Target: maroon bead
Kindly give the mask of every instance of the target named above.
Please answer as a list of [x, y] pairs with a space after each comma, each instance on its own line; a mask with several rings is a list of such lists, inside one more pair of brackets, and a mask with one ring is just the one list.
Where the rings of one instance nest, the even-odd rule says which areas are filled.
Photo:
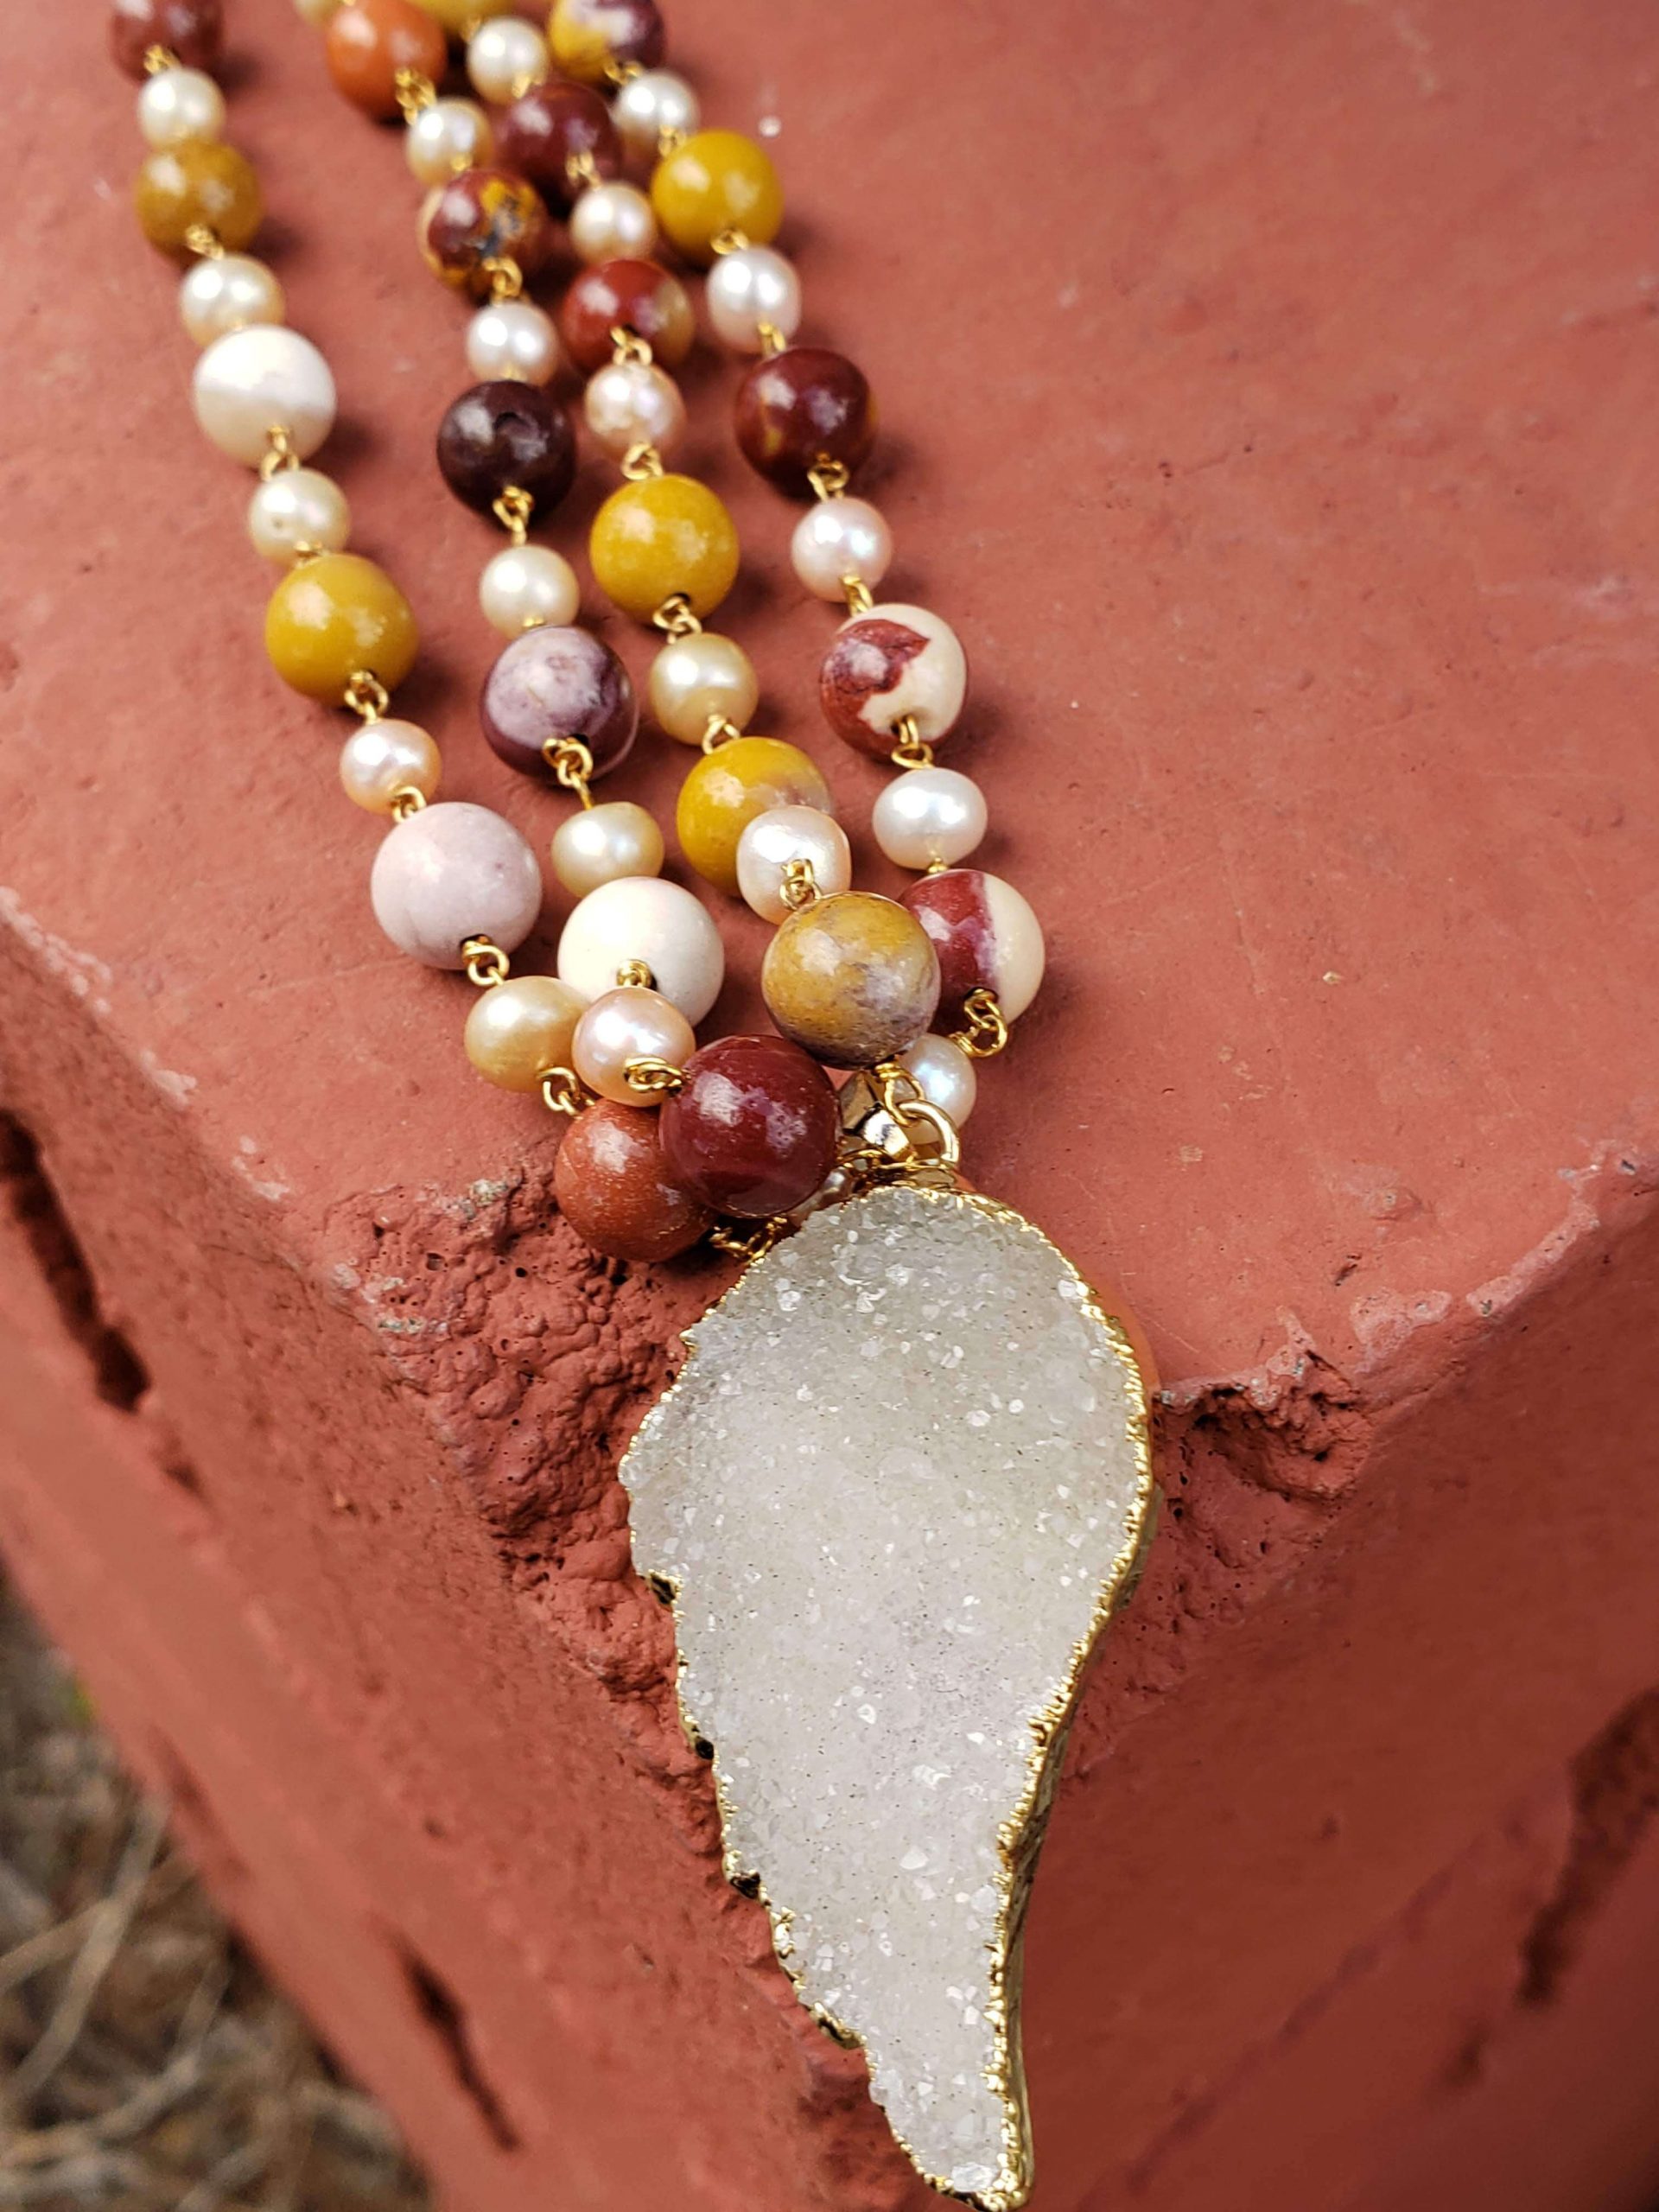
[[496, 148], [502, 165], [531, 181], [556, 209], [568, 210], [583, 187], [581, 179], [571, 177], [569, 164], [579, 156], [587, 155], [600, 175], [609, 179], [620, 174], [622, 161], [620, 144], [607, 105], [596, 92], [581, 85], [546, 82], [529, 89], [502, 111], [496, 122]]
[[560, 331], [567, 352], [577, 369], [590, 375], [613, 358], [613, 331], [620, 327], [648, 342], [658, 363], [671, 370], [684, 360], [695, 337], [695, 315], [684, 285], [672, 274], [647, 260], [620, 258], [586, 270], [571, 283], [560, 312]]
[[519, 772], [551, 778], [556, 772], [543, 748], [563, 740], [578, 740], [593, 753], [593, 775], [601, 776], [617, 766], [632, 749], [638, 727], [638, 704], [630, 677], [615, 652], [591, 632], [575, 626], [542, 626], [525, 632], [503, 648], [485, 681], [480, 699], [480, 718], [486, 741], [499, 758]]
[[144, 55], [153, 48], [163, 48], [186, 67], [212, 72], [220, 59], [223, 43], [222, 0], [114, 0], [110, 22], [110, 44], [117, 65], [135, 80], [145, 78]]
[[430, 191], [420, 213], [419, 237], [423, 253], [434, 271], [449, 283], [482, 292], [492, 283], [492, 264], [510, 259], [525, 274], [533, 272], [547, 257], [552, 229], [545, 209], [534, 188], [519, 177], [499, 168], [481, 167], [462, 170]]
[[940, 1008], [955, 1018], [969, 994], [982, 988], [995, 989], [1000, 976], [996, 938], [983, 870], [960, 867], [925, 876], [903, 893], [901, 902], [913, 912], [931, 938], [939, 959], [941, 976]]
[[743, 1217], [765, 1218], [804, 1204], [821, 1187], [836, 1163], [839, 1118], [835, 1090], [821, 1066], [801, 1047], [779, 1036], [729, 1035], [698, 1051], [686, 1065], [683, 1089], [666, 1100], [659, 1114], [664, 1158], [673, 1179], [715, 1211]]
[[480, 384], [462, 393], [451, 405], [440, 423], [436, 445], [438, 465], [449, 488], [466, 504], [487, 513], [505, 491], [516, 486], [531, 494], [539, 512], [556, 505], [571, 487], [577, 465], [575, 429], [564, 407], [540, 387], [504, 378]]
[[686, 1250], [711, 1224], [707, 1208], [677, 1183], [665, 1166], [657, 1114], [604, 1100], [585, 1109], [574, 1119], [562, 1142], [554, 1169], [555, 1196], [561, 1213], [583, 1240], [607, 1256], [626, 1261], [654, 1263]]
[[760, 473], [791, 493], [810, 491], [809, 471], [823, 461], [837, 462], [853, 471], [868, 457], [875, 435], [876, 413], [868, 379], [849, 359], [826, 348], [796, 346], [757, 362], [739, 385], [735, 404], [735, 435], [747, 458]]

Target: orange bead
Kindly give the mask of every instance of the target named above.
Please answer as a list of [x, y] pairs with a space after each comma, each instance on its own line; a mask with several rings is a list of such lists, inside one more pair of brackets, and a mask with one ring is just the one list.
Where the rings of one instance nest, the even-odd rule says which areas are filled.
[[332, 80], [347, 99], [376, 119], [391, 120], [400, 113], [397, 82], [399, 73], [407, 69], [436, 84], [447, 71], [449, 48], [442, 27], [413, 0], [352, 0], [329, 17], [325, 35], [326, 57]]
[[252, 239], [264, 213], [257, 177], [245, 155], [219, 143], [189, 142], [152, 153], [139, 169], [135, 188], [135, 207], [140, 225], [149, 243], [168, 252], [182, 253], [190, 251], [189, 232], [199, 227], [208, 231], [228, 250], [239, 251]]

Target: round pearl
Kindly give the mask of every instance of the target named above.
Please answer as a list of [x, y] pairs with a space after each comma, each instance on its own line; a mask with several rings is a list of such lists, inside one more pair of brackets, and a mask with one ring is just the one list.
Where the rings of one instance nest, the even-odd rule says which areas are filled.
[[800, 281], [791, 262], [770, 246], [749, 246], [723, 255], [715, 261], [706, 280], [706, 297], [709, 317], [716, 335], [728, 346], [740, 353], [758, 353], [765, 350], [760, 325], [769, 325], [787, 340], [795, 334], [802, 316]]
[[624, 81], [612, 104], [612, 118], [626, 151], [645, 162], [658, 159], [664, 132], [690, 135], [698, 130], [702, 111], [696, 92], [683, 78], [668, 70], [645, 70]]
[[255, 467], [265, 454], [270, 429], [280, 426], [301, 459], [308, 458], [323, 443], [334, 423], [336, 406], [335, 382], [321, 353], [311, 342], [284, 326], [251, 325], [220, 336], [201, 354], [194, 376], [193, 399], [197, 422], [210, 440], [231, 458]]
[[486, 936], [508, 952], [521, 944], [537, 921], [542, 901], [542, 879], [534, 852], [517, 828], [490, 810], [473, 804], [448, 802], [429, 806], [397, 823], [382, 842], [372, 870], [371, 890], [376, 920], [397, 949], [432, 967], [458, 970], [465, 965], [462, 944], [472, 937]]
[[634, 802], [617, 801], [582, 809], [568, 817], [555, 833], [551, 844], [551, 857], [556, 876], [565, 889], [582, 899], [601, 885], [620, 879], [654, 877], [660, 873], [665, 855], [664, 841], [657, 822], [646, 809]]
[[648, 677], [651, 710], [665, 734], [683, 743], [700, 746], [713, 716], [718, 715], [741, 732], [755, 712], [759, 698], [759, 679], [747, 655], [734, 641], [716, 632], [700, 632], [671, 641], [657, 654]]
[[988, 808], [982, 791], [969, 777], [951, 769], [934, 766], [911, 769], [899, 775], [880, 793], [873, 810], [872, 826], [876, 842], [886, 857], [900, 867], [921, 870], [938, 865], [952, 866], [976, 849], [987, 832]]
[[180, 290], [180, 311], [188, 334], [200, 347], [227, 334], [250, 326], [281, 324], [285, 310], [284, 293], [278, 279], [265, 264], [251, 256], [228, 254], [199, 260], [182, 277]]
[[480, 576], [479, 599], [486, 620], [497, 630], [512, 638], [524, 630], [545, 625], [565, 626], [573, 622], [579, 607], [579, 583], [573, 568], [557, 551], [534, 544], [507, 547], [488, 560]]
[[340, 551], [348, 541], [351, 517], [346, 496], [335, 482], [320, 471], [303, 467], [282, 471], [257, 487], [248, 506], [248, 531], [254, 550], [265, 560], [284, 566], [291, 564], [302, 549]]
[[884, 518], [872, 505], [856, 498], [838, 497], [821, 501], [798, 521], [791, 538], [791, 559], [798, 578], [807, 589], [825, 601], [842, 598], [845, 579], [853, 578], [872, 588], [886, 575], [893, 553], [891, 533]]
[[739, 890], [751, 909], [766, 921], [779, 925], [792, 910], [785, 895], [785, 871], [791, 862], [807, 862], [819, 893], [829, 895], [850, 887], [852, 870], [850, 847], [845, 833], [832, 817], [810, 805], [789, 805], [769, 810], [749, 821], [739, 838], [736, 860]]
[[654, 365], [616, 361], [600, 369], [589, 380], [584, 397], [584, 417], [595, 441], [607, 454], [620, 460], [637, 444], [649, 444], [664, 456], [678, 443], [686, 425], [686, 408], [676, 382]]
[[481, 99], [505, 105], [547, 78], [550, 65], [546, 40], [535, 25], [516, 16], [506, 16], [481, 24], [467, 42], [466, 67], [468, 79]]
[[489, 163], [494, 138], [488, 118], [476, 103], [465, 99], [446, 98], [434, 100], [414, 114], [407, 125], [404, 142], [408, 165], [417, 180], [427, 186], [439, 186], [461, 169]]
[[480, 382], [510, 380], [540, 385], [550, 381], [559, 365], [559, 348], [556, 327], [550, 317], [531, 301], [516, 299], [491, 303], [478, 311], [469, 321], [465, 340], [466, 359], [472, 373]]
[[394, 718], [383, 718], [353, 733], [343, 743], [340, 762], [340, 781], [346, 796], [355, 804], [372, 813], [390, 814], [399, 791], [413, 789], [429, 800], [437, 788], [442, 767], [439, 749], [430, 734], [416, 724]]
[[702, 1020], [714, 1004], [724, 977], [723, 948], [718, 928], [697, 899], [680, 887], [657, 878], [639, 877], [607, 881], [584, 897], [570, 914], [559, 941], [558, 975], [588, 1000], [615, 986], [619, 971], [633, 960], [644, 963], [657, 988], [694, 1025]]
[[696, 1050], [692, 1026], [671, 1002], [654, 989], [625, 986], [607, 992], [594, 1001], [579, 1020], [573, 1041], [574, 1070], [588, 1088], [613, 1102], [645, 1108], [660, 1105], [663, 1094], [639, 1090], [629, 1084], [626, 1072], [629, 1062], [652, 1057], [680, 1069]]
[[973, 1110], [977, 1093], [977, 1076], [973, 1060], [947, 1036], [925, 1033], [899, 1054], [899, 1062], [917, 1081], [924, 1098], [944, 1112], [956, 1128], [961, 1128]]
[[140, 130], [148, 144], [156, 149], [166, 149], [188, 142], [211, 142], [219, 139], [226, 114], [224, 98], [214, 80], [203, 72], [181, 67], [165, 68], [147, 79], [137, 98], [137, 113]]
[[478, 1072], [499, 1087], [518, 1092], [534, 1091], [554, 1066], [569, 1066], [573, 1036], [585, 1004], [579, 995], [553, 976], [530, 975], [510, 977], [481, 991], [467, 1018], [463, 1042], [468, 1059]]
[[594, 186], [582, 194], [569, 218], [569, 242], [581, 259], [591, 266], [615, 258], [649, 258], [658, 242], [658, 224], [650, 202], [634, 186], [612, 181]]

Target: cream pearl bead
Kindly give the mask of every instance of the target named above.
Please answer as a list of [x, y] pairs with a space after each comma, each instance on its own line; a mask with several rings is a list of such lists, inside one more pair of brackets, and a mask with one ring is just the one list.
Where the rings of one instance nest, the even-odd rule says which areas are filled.
[[913, 1076], [925, 1098], [944, 1113], [955, 1127], [960, 1128], [974, 1109], [977, 1093], [977, 1077], [973, 1060], [948, 1037], [928, 1033], [899, 1054], [899, 1063]]
[[534, 852], [518, 830], [498, 813], [473, 804], [445, 801], [410, 815], [391, 829], [375, 856], [370, 887], [375, 916], [385, 933], [400, 950], [433, 967], [458, 970], [466, 964], [462, 947], [467, 939], [483, 935], [508, 952], [517, 948], [535, 925], [542, 905], [543, 882]]
[[534, 1092], [554, 1067], [569, 1065], [575, 1027], [585, 1007], [582, 997], [554, 977], [535, 974], [510, 977], [480, 992], [465, 1024], [464, 1049], [475, 1071], [499, 1087], [519, 1092]]
[[603, 884], [624, 878], [657, 876], [664, 862], [665, 849], [661, 828], [645, 808], [633, 802], [613, 801], [585, 808], [568, 817], [555, 833], [550, 847], [554, 871], [563, 887], [581, 899]]
[[746, 728], [759, 703], [759, 679], [747, 655], [734, 641], [715, 632], [700, 632], [671, 641], [655, 656], [647, 683], [652, 711], [664, 733], [683, 744], [701, 745], [712, 716], [719, 715], [741, 732]]
[[628, 1063], [652, 1058], [681, 1068], [696, 1049], [693, 1027], [677, 1007], [655, 989], [624, 986], [604, 994], [588, 1007], [578, 1021], [572, 1046], [574, 1070], [588, 1089], [616, 1103], [645, 1108], [660, 1105], [662, 1094], [638, 1090], [627, 1081]]
[[465, 342], [466, 359], [471, 373], [480, 382], [505, 379], [540, 385], [550, 380], [559, 365], [560, 354], [556, 325], [543, 309], [524, 298], [495, 302], [480, 309], [468, 322]]
[[659, 156], [664, 132], [694, 134], [701, 124], [701, 105], [694, 89], [684, 79], [673, 72], [658, 69], [642, 71], [623, 82], [612, 102], [612, 118], [626, 151], [642, 160], [654, 160]]
[[137, 118], [142, 135], [151, 148], [163, 149], [189, 143], [215, 142], [222, 136], [226, 105], [217, 83], [202, 71], [176, 67], [160, 70], [146, 80], [137, 97]]
[[194, 377], [193, 400], [198, 423], [210, 440], [232, 459], [256, 467], [266, 453], [270, 429], [281, 427], [300, 459], [308, 458], [325, 441], [335, 419], [336, 397], [334, 378], [321, 352], [308, 340], [284, 326], [251, 325], [231, 332], [213, 341], [200, 357]]
[[564, 626], [572, 623], [579, 608], [580, 586], [574, 569], [557, 551], [536, 544], [505, 548], [486, 563], [480, 577], [479, 596], [481, 611], [492, 627], [512, 638], [525, 630], [544, 625]]
[[791, 862], [808, 862], [817, 890], [824, 896], [848, 890], [851, 885], [852, 859], [847, 835], [832, 817], [816, 808], [801, 804], [773, 808], [753, 818], [743, 829], [737, 849], [736, 865], [740, 892], [751, 909], [766, 921], [780, 925], [792, 910], [785, 894], [787, 866]]
[[607, 454], [620, 460], [636, 445], [646, 443], [665, 456], [678, 443], [686, 426], [686, 405], [674, 380], [656, 365], [620, 360], [604, 365], [588, 381], [584, 397], [584, 416], [594, 440]]
[[197, 261], [181, 278], [179, 298], [181, 315], [188, 335], [201, 347], [230, 333], [250, 326], [281, 324], [286, 308], [283, 289], [274, 272], [261, 260], [246, 255], [227, 254]]
[[570, 914], [561, 937], [556, 965], [560, 977], [590, 1000], [616, 985], [618, 972], [637, 959], [650, 971], [654, 987], [696, 1026], [714, 1005], [724, 976], [723, 947], [718, 928], [697, 899], [680, 887], [657, 878], [627, 878], [605, 883], [584, 897]]
[[573, 248], [582, 261], [593, 266], [613, 258], [649, 258], [658, 243], [658, 224], [649, 200], [635, 188], [622, 181], [607, 181], [591, 187], [581, 194], [569, 218], [569, 234]]
[[892, 781], [877, 797], [872, 813], [872, 830], [883, 855], [899, 866], [918, 870], [956, 864], [976, 849], [987, 832], [988, 810], [983, 792], [969, 778], [950, 768], [931, 766], [908, 770]]
[[340, 761], [340, 785], [353, 803], [372, 813], [391, 814], [400, 793], [412, 789], [429, 800], [438, 787], [442, 765], [439, 748], [429, 733], [412, 722], [385, 717], [354, 731], [343, 743]]
[[819, 502], [798, 523], [791, 539], [791, 559], [798, 578], [805, 588], [825, 601], [842, 598], [845, 579], [853, 578], [872, 588], [886, 575], [893, 553], [891, 533], [884, 518], [871, 504], [854, 497], [836, 497]]
[[719, 257], [709, 271], [704, 289], [710, 321], [716, 335], [728, 346], [741, 353], [760, 353], [766, 348], [761, 326], [767, 325], [788, 340], [798, 328], [802, 314], [801, 285], [793, 266], [784, 256], [768, 246], [748, 246]]
[[251, 541], [260, 557], [281, 565], [290, 565], [302, 550], [341, 551], [348, 543], [351, 518], [347, 498], [334, 480], [320, 471], [303, 467], [281, 471], [258, 486], [251, 498], [247, 520]]
[[536, 25], [512, 14], [482, 23], [467, 41], [466, 73], [480, 99], [505, 105], [547, 78], [551, 66], [546, 41]]
[[404, 138], [408, 165], [416, 180], [430, 188], [442, 184], [460, 169], [487, 164], [493, 149], [493, 132], [488, 118], [476, 102], [459, 98], [439, 98], [416, 111], [408, 123]]

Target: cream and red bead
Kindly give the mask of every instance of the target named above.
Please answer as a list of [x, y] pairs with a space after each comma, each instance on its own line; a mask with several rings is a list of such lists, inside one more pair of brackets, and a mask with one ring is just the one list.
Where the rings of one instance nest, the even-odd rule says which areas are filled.
[[664, 863], [665, 848], [661, 829], [647, 809], [632, 801], [614, 801], [584, 807], [563, 822], [551, 838], [550, 857], [556, 875], [563, 888], [579, 899], [604, 884], [624, 879], [657, 876]]
[[678, 1070], [693, 1056], [696, 1046], [691, 1024], [674, 1004], [656, 989], [628, 984], [602, 994], [585, 1010], [575, 1028], [571, 1065], [583, 1084], [603, 1098], [642, 1108], [659, 1105], [663, 1094], [630, 1082], [629, 1067], [641, 1060], [656, 1060]]
[[517, 828], [487, 808], [467, 803], [442, 802], [410, 813], [391, 829], [376, 854], [370, 881], [375, 919], [397, 949], [428, 965], [460, 971], [466, 964], [465, 945], [469, 939], [486, 937], [505, 952], [517, 949], [536, 924], [543, 901], [543, 880], [534, 852]]
[[738, 887], [747, 906], [763, 919], [779, 925], [807, 896], [836, 894], [851, 887], [852, 855], [846, 834], [833, 817], [813, 806], [791, 804], [769, 810], [750, 819], [741, 834], [736, 854]]
[[736, 642], [721, 633], [696, 630], [670, 639], [655, 656], [647, 681], [651, 709], [664, 734], [681, 743], [698, 747], [714, 732], [742, 733], [756, 710], [760, 695], [759, 679], [748, 656]]
[[1005, 1020], [1014, 1021], [1027, 1010], [1041, 983], [1046, 958], [1042, 928], [1026, 899], [1003, 879], [978, 869], [957, 868], [926, 876], [904, 893], [903, 903], [925, 930], [938, 953], [941, 974], [941, 1003], [948, 1014], [957, 1014], [974, 991], [989, 990]]
[[587, 1004], [581, 995], [554, 976], [509, 976], [481, 991], [469, 1012], [464, 1032], [464, 1051], [475, 1071], [499, 1087], [523, 1093], [536, 1092], [551, 1070], [569, 1065], [575, 1030]]
[[878, 796], [872, 811], [872, 829], [878, 846], [887, 859], [902, 867], [919, 870], [952, 867], [975, 851], [987, 833], [988, 810], [983, 794], [974, 780], [950, 768], [931, 766], [910, 769], [897, 776]]
[[589, 1000], [617, 984], [619, 974], [638, 961], [649, 974], [653, 986], [695, 1026], [709, 1014], [724, 979], [724, 951], [719, 929], [698, 900], [681, 887], [657, 877], [636, 877], [607, 881], [584, 897], [570, 913], [561, 935], [556, 962], [560, 976]]
[[819, 696], [830, 730], [855, 749], [874, 757], [888, 757], [901, 736], [933, 746], [949, 735], [959, 718], [966, 695], [967, 663], [960, 641], [950, 626], [928, 610], [904, 603], [879, 604], [844, 623], [829, 647], [820, 670]]
[[818, 1058], [836, 1067], [867, 1067], [892, 1058], [928, 1030], [939, 1003], [941, 966], [928, 933], [905, 906], [874, 894], [849, 891], [803, 906], [782, 924], [766, 952], [761, 977], [765, 1003], [779, 1029]]
[[431, 800], [438, 787], [442, 766], [438, 746], [428, 732], [416, 724], [396, 718], [379, 717], [353, 732], [344, 741], [340, 758], [340, 779], [346, 798], [370, 813], [389, 816], [397, 812], [408, 792], [423, 800]]

